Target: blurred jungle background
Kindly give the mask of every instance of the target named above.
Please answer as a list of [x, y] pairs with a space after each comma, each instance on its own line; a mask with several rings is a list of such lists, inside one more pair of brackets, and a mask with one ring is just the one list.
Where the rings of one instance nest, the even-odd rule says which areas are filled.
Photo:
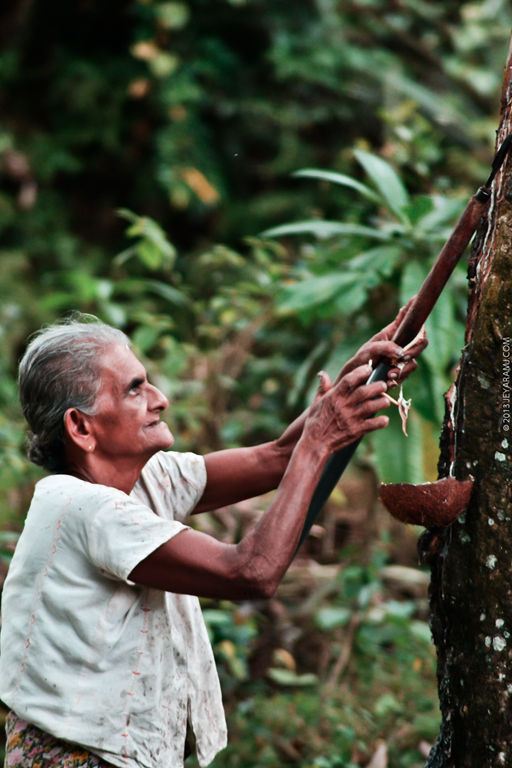
[[[30, 333], [76, 309], [125, 329], [154, 381], [173, 402], [167, 416], [179, 450], [208, 451], [271, 440], [311, 401], [320, 368], [332, 373], [415, 293], [467, 199], [488, 176], [498, 121], [500, 87], [512, 16], [507, 0], [116, 0], [4, 0], [0, 14], [0, 481], [1, 572], [3, 581], [39, 471], [25, 459], [25, 428], [17, 402], [16, 365]], [[463, 343], [467, 281], [461, 265], [428, 322], [430, 345], [403, 394], [413, 402], [406, 438], [396, 417], [388, 429], [366, 439], [273, 600], [267, 603], [203, 604], [221, 675], [230, 729], [230, 746], [213, 762], [213, 767], [420, 768], [439, 727], [434, 655], [428, 626], [427, 573], [418, 568], [415, 547], [418, 530], [393, 523], [378, 501], [379, 480], [422, 482], [436, 478], [437, 447], [444, 401]], [[236, 542], [266, 507], [267, 497], [201, 517], [195, 524], [225, 541]]]

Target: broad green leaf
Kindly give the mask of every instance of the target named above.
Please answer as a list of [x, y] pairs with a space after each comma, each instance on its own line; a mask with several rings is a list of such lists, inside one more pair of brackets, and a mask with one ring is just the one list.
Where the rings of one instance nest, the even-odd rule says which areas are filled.
[[416, 295], [422, 284], [428, 272], [425, 267], [416, 260], [410, 260], [405, 266], [403, 270], [400, 285], [400, 301], [403, 306], [410, 300], [412, 296]]
[[133, 212], [128, 209], [122, 208], [121, 208], [116, 211], [118, 215], [128, 221], [133, 223], [137, 221], [139, 217]]
[[[424, 360], [432, 370], [434, 374], [433, 379], [441, 377], [439, 382], [443, 388], [447, 383], [443, 376], [448, 365], [459, 357], [463, 342], [463, 327], [456, 319], [454, 300], [450, 289], [451, 279], [437, 301], [426, 322], [426, 328], [429, 345], [422, 355]], [[426, 266], [415, 262], [409, 262], [403, 272], [401, 287], [401, 298], [403, 303], [418, 292], [428, 273]]]
[[133, 238], [140, 238], [134, 246], [125, 250], [114, 259], [114, 263], [121, 264], [133, 255], [137, 255], [143, 264], [150, 270], [155, 270], [165, 266], [173, 266], [177, 253], [175, 248], [169, 241], [164, 231], [157, 222], [149, 217], [139, 216], [127, 209], [119, 209], [118, 214], [132, 223], [125, 232], [127, 236]]
[[398, 92], [417, 102], [427, 113], [443, 126], [452, 125], [459, 131], [461, 126], [467, 119], [467, 106], [455, 91], [444, 93], [410, 79], [406, 76], [403, 70], [393, 72], [393, 88]]
[[458, 358], [463, 344], [463, 337], [458, 345], [456, 341], [457, 329], [453, 298], [447, 286], [436, 303], [426, 323], [427, 334], [429, 339], [429, 345], [423, 354], [432, 369], [443, 372], [451, 361]]
[[376, 593], [380, 591], [380, 585], [377, 581], [373, 581], [369, 584], [366, 584], [361, 587], [358, 592], [357, 596], [357, 600], [359, 607], [363, 609], [368, 607], [370, 603], [372, 596]]
[[409, 626], [410, 632], [417, 638], [424, 641], [430, 645], [432, 644], [432, 636], [430, 628], [427, 622], [421, 621], [416, 620], [411, 622]]
[[444, 227], [439, 228], [435, 228], [427, 232], [423, 231], [418, 228], [413, 232], [413, 238], [417, 244], [433, 244], [437, 246], [437, 251], [440, 252], [442, 247], [450, 237], [454, 228]]
[[401, 619], [409, 618], [417, 611], [417, 607], [414, 601], [410, 600], [405, 600], [401, 601], [395, 600], [390, 600], [379, 605], [389, 617]]
[[247, 679], [248, 675], [247, 665], [244, 658], [240, 655], [236, 645], [232, 640], [224, 639], [215, 646], [215, 652], [224, 659], [232, 675], [239, 681], [243, 681]]
[[[362, 331], [354, 331], [335, 347], [330, 356], [324, 364], [323, 368], [329, 375], [332, 381], [334, 381], [345, 364], [349, 360], [356, 354], [359, 349], [379, 329], [366, 329]], [[307, 398], [310, 402], [313, 399], [316, 392], [317, 382], [315, 381], [308, 391]]]
[[391, 275], [396, 265], [403, 256], [403, 252], [399, 247], [392, 245], [387, 246], [385, 245], [373, 248], [366, 251], [351, 259], [347, 263], [351, 269], [368, 270], [381, 274], [387, 277]]
[[141, 234], [145, 237], [157, 247], [165, 258], [169, 260], [174, 260], [176, 256], [176, 249], [168, 240], [164, 231], [155, 221], [148, 217], [143, 217], [141, 221], [142, 230]]
[[215, 245], [212, 249], [202, 253], [197, 262], [202, 266], [216, 267], [223, 266], [241, 267], [245, 262], [244, 258], [234, 250], [223, 245]]
[[325, 364], [324, 369], [331, 377], [332, 381], [336, 377], [341, 369], [347, 361], [353, 357], [361, 346], [368, 341], [372, 333], [365, 330], [357, 332], [355, 332], [346, 338], [335, 347], [331, 355]]
[[395, 715], [403, 710], [403, 706], [393, 693], [385, 693], [376, 699], [373, 709], [374, 714], [378, 717], [383, 718], [393, 714]]
[[48, 293], [41, 298], [37, 303], [38, 309], [45, 311], [59, 311], [71, 307], [77, 303], [77, 297], [76, 293], [59, 291], [57, 292]]
[[442, 422], [445, 412], [445, 401], [444, 396], [452, 383], [445, 373], [438, 368], [435, 368], [429, 365], [431, 372], [430, 378], [432, 391], [433, 404], [437, 421]]
[[186, 295], [180, 291], [164, 282], [155, 280], [149, 280], [144, 282], [149, 290], [159, 295], [174, 305], [184, 307], [189, 307], [190, 301]]
[[298, 403], [300, 398], [303, 394], [314, 365], [325, 356], [329, 346], [329, 343], [325, 338], [317, 344], [299, 367], [294, 377], [294, 384], [287, 397], [287, 403], [289, 407], [295, 407]]
[[334, 311], [340, 312], [340, 315], [349, 315], [361, 308], [367, 299], [368, 291], [368, 285], [360, 283], [362, 284], [357, 284], [342, 293], [336, 300], [334, 306]]
[[[456, 321], [453, 300], [450, 294], [450, 280], [438, 300], [425, 324], [429, 343], [428, 347], [422, 354], [422, 363], [427, 365], [430, 371], [429, 383], [432, 391], [432, 401], [433, 411], [437, 420], [442, 421], [444, 414], [444, 393], [449, 387], [450, 383], [446, 375], [446, 368], [451, 361], [458, 359], [463, 343], [463, 330], [461, 324]], [[402, 303], [417, 293], [427, 274], [426, 267], [416, 262], [410, 262], [406, 267], [402, 275], [401, 292]]]
[[[403, 433], [397, 407], [392, 405], [385, 412], [390, 418], [390, 424], [383, 430], [378, 430], [372, 433], [371, 439], [375, 453], [375, 461], [379, 480], [386, 482], [396, 482], [422, 483], [423, 479], [423, 447], [421, 422], [417, 414], [411, 409], [407, 422], [407, 428], [408, 438]], [[407, 381], [404, 385], [404, 396], [408, 398]]]
[[120, 266], [133, 256], [137, 255], [137, 250], [136, 246], [130, 246], [130, 247], [121, 252], [114, 257], [113, 262], [114, 266]]
[[[436, 398], [432, 384], [432, 375], [438, 375], [433, 372], [422, 354], [418, 361], [418, 368], [408, 379], [406, 385], [407, 397], [412, 399], [413, 407], [423, 419], [435, 424], [438, 431], [439, 413], [439, 409], [437, 403], [435, 402]], [[436, 442], [437, 440], [437, 430], [436, 432]]]
[[225, 627], [232, 626], [233, 622], [233, 616], [231, 612], [219, 609], [204, 609], [202, 612], [203, 618], [206, 624], [213, 627], [220, 626]]
[[351, 609], [344, 607], [330, 607], [319, 610], [315, 617], [315, 622], [319, 629], [326, 630], [330, 630], [336, 627], [345, 625], [349, 622], [351, 615]]
[[293, 285], [287, 286], [283, 289], [278, 300], [278, 310], [283, 313], [304, 309], [330, 301], [344, 289], [354, 286], [358, 279], [358, 274], [343, 272], [341, 273], [329, 273], [319, 277], [313, 277]]
[[406, 219], [405, 210], [410, 201], [408, 193], [399, 177], [391, 165], [381, 158], [373, 154], [360, 150], [354, 150], [354, 154], [367, 173], [374, 183], [392, 211], [396, 213], [402, 220]]
[[346, 175], [334, 172], [325, 171], [318, 169], [303, 169], [291, 175], [301, 178], [313, 178], [334, 183], [354, 189], [366, 198], [379, 204], [383, 203], [382, 199], [375, 191], [358, 181]]
[[117, 327], [125, 327], [127, 320], [127, 315], [125, 309], [119, 305], [111, 302], [104, 302], [100, 304], [101, 310], [107, 321], [111, 324]]
[[380, 240], [388, 241], [392, 238], [388, 233], [384, 233], [377, 229], [364, 226], [321, 220], [311, 220], [278, 226], [270, 229], [262, 233], [262, 237], [278, 237], [287, 235], [308, 234], [312, 234], [321, 239], [340, 235], [368, 237]]
[[428, 215], [434, 209], [434, 202], [432, 196], [416, 195], [411, 200], [411, 202], [404, 209], [410, 222], [413, 226], [417, 224], [419, 220]]
[[291, 670], [278, 668], [270, 668], [267, 673], [268, 677], [279, 685], [288, 686], [309, 686], [318, 684], [318, 677], [312, 673], [308, 673], [300, 675]]
[[158, 328], [145, 325], [140, 325], [135, 331], [132, 336], [133, 344], [144, 353], [146, 353], [153, 348], [156, 344], [160, 335], [160, 331]]
[[417, 221], [417, 228], [422, 232], [428, 233], [449, 222], [455, 223], [457, 218], [461, 214], [464, 207], [463, 201], [459, 200], [452, 200], [440, 196], [431, 198], [433, 203], [433, 208]]
[[151, 270], [155, 270], [160, 268], [163, 262], [161, 250], [152, 242], [148, 240], [141, 240], [136, 247], [137, 254], [142, 263]]

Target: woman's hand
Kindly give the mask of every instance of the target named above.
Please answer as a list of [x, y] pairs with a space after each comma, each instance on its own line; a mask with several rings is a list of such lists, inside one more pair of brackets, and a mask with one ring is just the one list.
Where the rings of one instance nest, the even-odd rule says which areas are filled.
[[[355, 356], [344, 365], [334, 384], [336, 384], [355, 368], [368, 363], [371, 359], [374, 363], [382, 360], [389, 364], [395, 364], [388, 374], [388, 385], [393, 386], [397, 380], [403, 381], [417, 368], [416, 357], [425, 349], [428, 344], [426, 337], [421, 339], [405, 352], [391, 340], [415, 297], [413, 297], [400, 311], [394, 321], [383, 329], [359, 349]], [[396, 362], [404, 365], [396, 366]]]
[[391, 402], [384, 395], [388, 387], [385, 382], [366, 383], [371, 373], [371, 367], [367, 364], [359, 366], [332, 384], [328, 375], [324, 372], [319, 373], [320, 383], [316, 397], [310, 409], [309, 415], [305, 423], [302, 440], [309, 441], [312, 447], [317, 445], [327, 449], [330, 454], [357, 440], [368, 432], [386, 427], [389, 421], [387, 416], [375, 417], [375, 413], [389, 406]]

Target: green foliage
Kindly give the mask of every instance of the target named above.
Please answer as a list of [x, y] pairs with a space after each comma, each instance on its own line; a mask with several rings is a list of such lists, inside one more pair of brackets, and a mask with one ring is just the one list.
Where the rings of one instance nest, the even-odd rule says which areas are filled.
[[118, 213], [121, 217], [131, 222], [131, 226], [126, 230], [126, 235], [131, 238], [138, 238], [137, 243], [124, 251], [116, 257], [116, 264], [121, 265], [129, 258], [136, 255], [144, 266], [153, 271], [166, 267], [172, 269], [177, 253], [173, 245], [169, 242], [165, 233], [155, 221], [148, 217], [142, 217], [122, 208]]
[[[414, 597], [399, 600], [386, 584], [387, 574], [386, 565], [388, 545], [384, 540], [375, 545], [366, 565], [345, 550], [341, 566], [327, 593], [325, 584], [311, 591], [305, 603], [280, 596], [280, 602], [294, 614], [295, 641], [288, 644], [290, 651], [274, 651], [274, 667], [267, 669], [265, 681], [245, 679], [236, 699], [228, 698], [229, 745], [214, 761], [213, 766], [278, 766], [290, 762], [308, 768], [367, 765], [380, 738], [388, 744], [389, 765], [419, 768], [423, 765], [419, 744], [423, 741], [432, 744], [436, 737], [440, 716], [431, 682], [435, 675], [435, 659], [428, 625], [424, 618], [424, 598]], [[316, 662], [301, 651], [301, 647], [308, 639], [311, 648], [324, 641], [332, 651], [332, 662], [327, 679], [321, 679], [311, 671]], [[221, 611], [205, 612], [211, 627], [223, 626], [223, 633], [236, 631], [237, 616], [245, 609], [245, 617], [252, 614], [248, 606], [229, 610], [226, 605]], [[345, 670], [332, 678], [339, 656], [349, 648]], [[267, 622], [264, 616], [253, 612], [252, 620], [263, 637]], [[226, 660], [220, 659], [224, 682], [229, 671]], [[283, 659], [284, 663], [276, 667], [275, 660]], [[300, 669], [295, 666], [294, 658], [300, 660]], [[269, 685], [275, 689], [269, 696]]]
[[[506, 0], [389, 3], [384, 0], [319, 1], [253, 0], [131, 0], [123, 5], [93, 1], [79, 4], [37, 0], [27, 4], [7, 3], [0, 12], [0, 288], [0, 527], [9, 529], [1, 543], [3, 560], [8, 558], [41, 471], [25, 461], [25, 428], [16, 395], [16, 366], [28, 336], [40, 326], [76, 309], [93, 313], [128, 332], [153, 381], [173, 400], [169, 419], [179, 448], [203, 451], [272, 439], [309, 402], [319, 368], [334, 373], [417, 289], [461, 205], [486, 176], [492, 154], [501, 76], [512, 15]], [[208, 622], [231, 708], [232, 745], [217, 765], [281, 765], [284, 760], [323, 768], [367, 762], [375, 739], [388, 733], [392, 719], [410, 728], [411, 742], [390, 745], [391, 766], [420, 766], [416, 737], [433, 740], [438, 719], [428, 708], [434, 699], [432, 656], [417, 615], [403, 616], [387, 594], [379, 622], [372, 601], [381, 591], [377, 569], [354, 572], [310, 619], [311, 631], [330, 639], [347, 630], [354, 615], [363, 614], [347, 675], [351, 685], [326, 701], [319, 671], [301, 663], [294, 669], [275, 663], [264, 682], [252, 679], [251, 648], [267, 630], [265, 620], [236, 607], [209, 607]], [[414, 404], [405, 439], [396, 420], [373, 438], [375, 465], [382, 478], [420, 480], [433, 474], [442, 396], [460, 348], [466, 285], [460, 270], [429, 323], [430, 346], [405, 392]], [[285, 237], [284, 246], [257, 234], [271, 227]], [[421, 681], [411, 665], [415, 651], [428, 669]], [[303, 730], [306, 747], [291, 742]]]
[[0, 531], [0, 559], [4, 564], [9, 565], [19, 537], [19, 534], [11, 531]]
[[[352, 189], [368, 201], [362, 224], [316, 220], [283, 225], [265, 231], [267, 237], [311, 234], [317, 239], [317, 246], [302, 246], [303, 257], [295, 269], [295, 282], [284, 286], [277, 298], [279, 312], [287, 315], [294, 314], [308, 328], [320, 317], [332, 326], [328, 336], [334, 337], [337, 327], [342, 335], [341, 350], [333, 350], [331, 360], [324, 365], [334, 375], [342, 356], [358, 346], [361, 339], [361, 327], [369, 334], [378, 330], [380, 319], [391, 302], [396, 306], [405, 303], [417, 293], [463, 207], [462, 203], [440, 196], [410, 195], [392, 166], [380, 157], [362, 150], [355, 150], [354, 155], [364, 170], [372, 187], [349, 176], [312, 169], [299, 172], [298, 176], [326, 181]], [[421, 482], [428, 471], [424, 457], [427, 442], [439, 431], [444, 413], [443, 393], [449, 386], [451, 373], [463, 345], [464, 331], [463, 315], [456, 307], [463, 305], [465, 286], [463, 266], [459, 266], [425, 325], [430, 344], [422, 358], [420, 372], [405, 386], [415, 406], [408, 423], [408, 439], [403, 434], [397, 418], [392, 417], [389, 428], [372, 436], [376, 465], [382, 480], [397, 482]], [[376, 239], [384, 244], [371, 247]]]
[[249, 644], [257, 634], [257, 623], [251, 612], [245, 612], [227, 602], [219, 607], [204, 608], [203, 615], [210, 639], [212, 643], [221, 674], [225, 696], [229, 693], [237, 683], [246, 682], [249, 678], [249, 672], [247, 661], [249, 654]]

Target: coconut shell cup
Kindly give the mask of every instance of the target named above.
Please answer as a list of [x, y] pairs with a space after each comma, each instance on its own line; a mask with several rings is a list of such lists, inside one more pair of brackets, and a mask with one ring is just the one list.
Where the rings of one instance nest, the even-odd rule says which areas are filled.
[[417, 485], [404, 483], [398, 484], [381, 484], [379, 490], [380, 499], [392, 516], [402, 522], [431, 528], [437, 526], [449, 526], [459, 517], [466, 508], [469, 502], [473, 483], [472, 477], [462, 481], [449, 477], [434, 482]]

